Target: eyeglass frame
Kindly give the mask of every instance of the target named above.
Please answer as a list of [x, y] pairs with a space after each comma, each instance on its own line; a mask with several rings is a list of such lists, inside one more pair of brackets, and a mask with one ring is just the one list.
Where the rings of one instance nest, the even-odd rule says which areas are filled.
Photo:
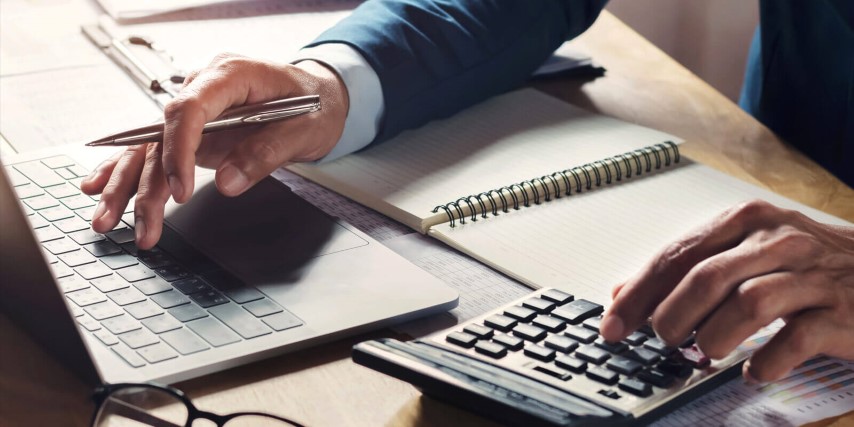
[[295, 427], [306, 427], [299, 423], [283, 417], [263, 412], [238, 412], [222, 415], [207, 411], [199, 410], [183, 391], [170, 386], [148, 382], [146, 383], [125, 383], [103, 384], [95, 389], [92, 396], [95, 406], [90, 425], [95, 427], [96, 418], [110, 395], [124, 388], [149, 388], [169, 394], [184, 404], [187, 409], [187, 420], [184, 426], [180, 426], [159, 418], [146, 411], [126, 405], [122, 405], [128, 409], [133, 409], [140, 416], [134, 420], [148, 423], [153, 426], [176, 427], [190, 427], [196, 419], [204, 419], [215, 423], [218, 427], [222, 427], [229, 421], [240, 416], [258, 416], [270, 418], [290, 424]]

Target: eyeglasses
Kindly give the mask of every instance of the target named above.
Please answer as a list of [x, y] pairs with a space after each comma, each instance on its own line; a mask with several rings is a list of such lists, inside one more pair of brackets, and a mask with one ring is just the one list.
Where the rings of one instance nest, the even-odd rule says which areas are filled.
[[118, 384], [106, 384], [97, 388], [93, 396], [96, 406], [91, 425], [95, 427], [191, 427], [196, 419], [205, 419], [220, 427], [243, 427], [254, 426], [289, 427], [304, 427], [300, 424], [285, 418], [260, 412], [239, 412], [226, 415], [221, 415], [197, 409], [186, 395], [181, 391], [172, 387], [149, 383], [122, 383]]

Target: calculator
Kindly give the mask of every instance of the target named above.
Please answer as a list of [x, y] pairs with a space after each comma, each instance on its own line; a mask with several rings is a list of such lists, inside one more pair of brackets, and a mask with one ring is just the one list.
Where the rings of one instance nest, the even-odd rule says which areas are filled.
[[404, 342], [392, 339], [381, 339], [358, 343], [353, 350], [353, 360], [357, 363], [413, 384], [429, 396], [510, 425], [546, 425], [569, 426], [640, 424], [650, 422], [739, 374], [741, 365], [749, 354], [748, 348], [741, 346], [725, 358], [714, 361], [703, 354], [691, 336], [678, 346], [669, 346], [659, 339], [650, 325], [644, 325], [620, 342], [607, 342], [598, 334], [604, 306], [557, 289], [542, 289], [500, 308], [451, 328], [414, 341]]

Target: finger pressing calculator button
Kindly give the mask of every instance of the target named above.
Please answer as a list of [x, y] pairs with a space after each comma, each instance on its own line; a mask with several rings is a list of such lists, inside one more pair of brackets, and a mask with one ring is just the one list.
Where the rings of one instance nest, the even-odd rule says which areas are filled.
[[446, 340], [451, 343], [465, 348], [469, 348], [473, 347], [477, 340], [476, 336], [467, 333], [461, 332], [453, 332], [447, 335]]
[[491, 357], [496, 359], [501, 358], [507, 355], [507, 348], [499, 344], [487, 341], [480, 341], [475, 344], [474, 348], [477, 352]]

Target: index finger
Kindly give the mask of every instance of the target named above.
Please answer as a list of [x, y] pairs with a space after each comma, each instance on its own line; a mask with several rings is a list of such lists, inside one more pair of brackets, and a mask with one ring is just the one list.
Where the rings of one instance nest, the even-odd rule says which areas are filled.
[[600, 328], [601, 335], [610, 341], [619, 341], [646, 321], [658, 305], [666, 298], [692, 267], [703, 260], [735, 246], [745, 238], [746, 234], [760, 222], [760, 218], [768, 219], [775, 208], [766, 202], [753, 201], [726, 211], [707, 224], [692, 231], [684, 237], [668, 246], [653, 257], [637, 274], [622, 285], [604, 316]]

